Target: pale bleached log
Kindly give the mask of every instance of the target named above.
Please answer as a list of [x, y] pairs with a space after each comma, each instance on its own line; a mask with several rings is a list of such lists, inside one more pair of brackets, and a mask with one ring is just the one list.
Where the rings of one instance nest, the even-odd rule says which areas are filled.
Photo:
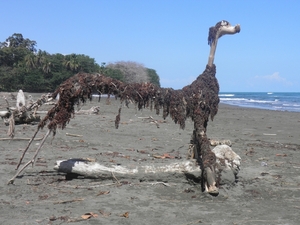
[[[170, 182], [174, 181], [183, 180], [187, 178], [201, 178], [201, 170], [194, 160], [190, 160], [167, 163], [164, 165], [157, 163], [147, 164], [139, 165], [141, 164], [123, 166], [115, 165], [105, 166], [89, 159], [73, 158], [74, 159], [62, 160], [57, 161], [54, 167], [55, 170], [68, 174], [75, 174], [83, 176], [87, 178], [114, 179], [114, 175], [119, 179], [124, 179], [162, 180]], [[232, 150], [232, 148], [226, 145], [220, 145], [211, 150], [216, 154], [218, 166], [216, 168], [220, 178], [220, 184], [231, 184], [235, 182], [238, 172], [239, 174], [241, 157]]]
[[196, 163], [192, 161], [187, 161], [175, 162], [164, 165], [138, 165], [133, 168], [123, 167], [124, 166], [113, 165], [109, 167], [102, 165], [96, 162], [92, 162], [88, 160], [84, 159], [71, 159], [67, 160], [61, 160], [56, 162], [54, 169], [60, 172], [71, 174], [77, 174], [89, 178], [104, 178], [102, 179], [113, 178], [114, 174], [118, 179], [127, 178], [140, 179], [155, 180], [168, 179], [168, 177], [172, 177], [170, 179], [186, 178], [187, 176], [194, 177], [198, 177], [202, 174], [199, 166], [196, 166]]
[[0, 117], [4, 118], [2, 117], [7, 118], [10, 116], [10, 112], [8, 111], [0, 111]]

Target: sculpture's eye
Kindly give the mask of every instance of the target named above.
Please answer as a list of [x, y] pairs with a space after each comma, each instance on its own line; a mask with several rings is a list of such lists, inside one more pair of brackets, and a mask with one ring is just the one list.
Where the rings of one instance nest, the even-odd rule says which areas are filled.
[[228, 24], [228, 22], [223, 20], [221, 22], [221, 26], [227, 26]]

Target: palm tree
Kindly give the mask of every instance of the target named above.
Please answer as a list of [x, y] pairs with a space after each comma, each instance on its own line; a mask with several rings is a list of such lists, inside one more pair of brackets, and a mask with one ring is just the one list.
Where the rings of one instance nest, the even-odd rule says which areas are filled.
[[35, 65], [36, 59], [35, 60], [36, 56], [32, 53], [30, 53], [26, 55], [25, 58], [24, 57], [26, 67], [31, 69], [36, 68], [36, 63]]
[[78, 72], [80, 66], [77, 58], [76, 54], [73, 54], [65, 56], [65, 58], [64, 63], [63, 63], [65, 67], [73, 72]]
[[52, 65], [50, 61], [47, 60], [49, 59], [45, 59], [43, 64], [43, 68], [42, 66], [43, 71], [47, 74], [51, 72], [51, 69]]
[[39, 50], [37, 54], [36, 55], [36, 59], [35, 57], [36, 63], [37, 65], [42, 66], [43, 66], [45, 61], [50, 55], [49, 53], [45, 51]]
[[44, 54], [42, 50], [38, 50], [37, 54], [36, 55], [35, 62], [38, 66], [42, 65], [43, 60], [44, 58]]

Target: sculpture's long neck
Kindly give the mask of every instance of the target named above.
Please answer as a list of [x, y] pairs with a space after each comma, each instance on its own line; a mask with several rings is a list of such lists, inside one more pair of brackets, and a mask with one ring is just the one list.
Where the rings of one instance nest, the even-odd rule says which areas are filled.
[[208, 66], [212, 67], [213, 63], [214, 63], [214, 59], [217, 45], [218, 39], [218, 37], [212, 42], [209, 55], [208, 64]]

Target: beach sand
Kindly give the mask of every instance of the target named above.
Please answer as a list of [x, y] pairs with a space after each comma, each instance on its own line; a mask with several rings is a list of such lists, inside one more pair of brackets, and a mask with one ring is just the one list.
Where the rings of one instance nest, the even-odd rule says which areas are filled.
[[[115, 130], [114, 121], [118, 111], [119, 101], [111, 100], [111, 105], [106, 105], [103, 98], [100, 103], [95, 99], [82, 107], [86, 109], [100, 105], [100, 115], [76, 115], [64, 130], [59, 129], [54, 139], [49, 136], [40, 153], [35, 167], [27, 167], [20, 177], [16, 179], [13, 185], [7, 185], [8, 180], [16, 174], [15, 168], [28, 141], [24, 140], [0, 141], [0, 224], [139, 224], [147, 224], [151, 225], [164, 224], [184, 225], [201, 224], [299, 224], [300, 216], [300, 113], [273, 111], [220, 105], [218, 113], [213, 121], [208, 121], [207, 136], [212, 139], [229, 139], [232, 143], [232, 148], [242, 159], [238, 182], [231, 186], [222, 186], [218, 197], [201, 192], [200, 184], [176, 174], [165, 177], [150, 178], [146, 177], [135, 178], [95, 179], [82, 178], [66, 180], [64, 173], [59, 173], [53, 169], [55, 161], [71, 158], [91, 158], [104, 165], [115, 165], [128, 166], [149, 164], [160, 165], [186, 160], [193, 124], [190, 120], [186, 120], [186, 129], [182, 130], [169, 117], [165, 120], [148, 109], [137, 112], [132, 104], [129, 109], [123, 106], [120, 128]], [[16, 125], [15, 138], [30, 138], [36, 130], [37, 125]], [[33, 155], [40, 141], [36, 140], [28, 151], [22, 163], [26, 163]], [[0, 138], [7, 138], [7, 128], [1, 120], [0, 127]], [[148, 119], [140, 118], [151, 116], [158, 121], [160, 129]], [[6, 104], [1, 97], [0, 110], [5, 110]], [[161, 159], [152, 156], [166, 154], [171, 157]], [[46, 128], [36, 136], [40, 138], [47, 132]], [[81, 135], [81, 137], [67, 136], [66, 133]]]

